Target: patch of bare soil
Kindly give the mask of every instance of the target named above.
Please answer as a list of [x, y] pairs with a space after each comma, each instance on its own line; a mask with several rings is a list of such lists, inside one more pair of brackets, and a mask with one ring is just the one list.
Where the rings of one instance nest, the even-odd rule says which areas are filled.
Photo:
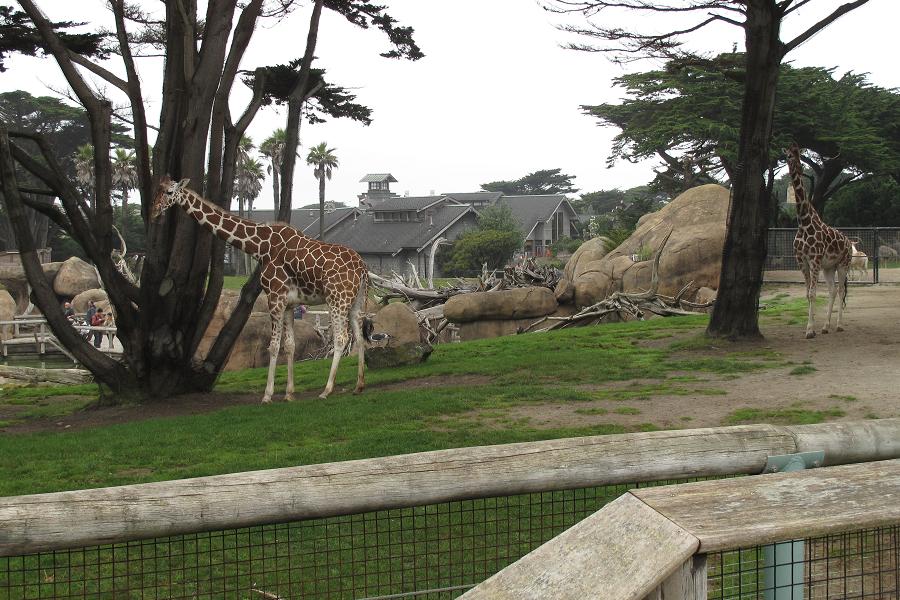
[[[728, 416], [740, 409], [754, 409], [768, 413], [789, 410], [826, 412], [828, 420], [857, 420], [871, 418], [900, 417], [900, 371], [897, 366], [900, 355], [900, 286], [881, 285], [852, 287], [844, 314], [844, 332], [817, 335], [811, 340], [805, 339], [805, 322], [789, 325], [770, 319], [762, 320], [763, 341], [735, 343], [723, 342], [710, 349], [690, 352], [690, 356], [713, 356], [770, 349], [792, 364], [743, 374], [722, 376], [703, 372], [679, 374], [695, 376], [699, 381], [679, 383], [679, 388], [696, 391], [682, 395], [655, 395], [564, 404], [524, 405], [510, 408], [505, 419], [526, 420], [530, 426], [540, 428], [583, 427], [601, 424], [618, 424], [629, 428], [649, 423], [662, 428], [711, 427], [729, 424]], [[626, 389], [636, 384], [651, 386], [659, 379], [604, 385], [604, 389]], [[802, 286], [790, 286], [776, 290], [798, 298], [806, 293]], [[792, 374], [791, 370], [808, 362], [816, 370], [806, 374]], [[819, 308], [816, 315], [819, 330], [823, 321], [824, 309]], [[665, 345], [672, 343], [671, 339], [648, 342]], [[778, 422], [779, 416], [771, 416], [767, 421]], [[767, 289], [766, 296], [775, 294]]]

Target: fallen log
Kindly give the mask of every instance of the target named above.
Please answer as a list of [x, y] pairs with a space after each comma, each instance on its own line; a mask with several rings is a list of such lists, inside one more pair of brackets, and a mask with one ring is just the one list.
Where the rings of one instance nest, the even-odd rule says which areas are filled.
[[16, 367], [0, 365], [0, 377], [36, 384], [47, 383], [69, 385], [78, 385], [93, 382], [93, 375], [88, 371], [80, 369], [45, 369], [25, 367]]

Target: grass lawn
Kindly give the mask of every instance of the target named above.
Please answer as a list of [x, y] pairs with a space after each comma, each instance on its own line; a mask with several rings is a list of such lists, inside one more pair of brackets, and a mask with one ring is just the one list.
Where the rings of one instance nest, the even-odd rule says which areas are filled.
[[[582, 403], [601, 399], [639, 400], [651, 393], [721, 395], [724, 391], [704, 384], [702, 374], [737, 374], [786, 364], [775, 352], [727, 353], [714, 357], [698, 356], [690, 350], [701, 345], [706, 316], [607, 325], [438, 346], [426, 364], [389, 370], [368, 370], [365, 394], [336, 393], [326, 401], [306, 399], [290, 403], [236, 406], [204, 414], [144, 420], [89, 429], [0, 435], [0, 495], [13, 495], [152, 481], [379, 456], [446, 448], [655, 429], [654, 425], [639, 422], [629, 427], [611, 423], [550, 429], [531, 426], [527, 419], [503, 418], [506, 408], [547, 403]], [[27, 416], [56, 416], [82, 408], [96, 399], [96, 387], [12, 388], [0, 393], [0, 405], [27, 405]], [[261, 396], [265, 383], [265, 368], [223, 373], [213, 394], [248, 393]], [[328, 361], [307, 361], [295, 367], [298, 392], [319, 390], [327, 376]], [[346, 358], [338, 371], [338, 388], [352, 389], [355, 378], [355, 359]], [[776, 305], [781, 318], [791, 319], [803, 307], [796, 302]], [[640, 417], [640, 407], [627, 405], [609, 412]], [[612, 391], [605, 384], [640, 379], [640, 383]], [[748, 422], [747, 414], [735, 415], [734, 422]], [[278, 385], [283, 385], [284, 367], [278, 373]]]
[[[69, 431], [0, 435], [0, 496], [113, 485], [371, 457], [444, 448], [651, 429], [655, 426], [641, 422], [641, 400], [653, 394], [718, 396], [724, 394], [709, 378], [792, 365], [772, 351], [703, 353], [705, 316], [601, 326], [438, 346], [425, 365], [368, 372], [369, 389], [359, 397], [340, 392], [325, 401], [314, 399], [268, 405], [242, 405], [207, 413]], [[448, 503], [328, 519], [129, 543], [54, 555], [0, 559], [0, 598], [72, 596], [138, 598], [151, 589], [173, 597], [243, 597], [254, 588], [286, 597], [357, 597], [450, 586], [462, 589], [485, 578], [625, 491], [625, 485]], [[574, 412], [586, 415], [627, 415], [638, 420], [630, 427], [603, 422], [591, 426], [549, 429], [506, 417], [508, 408], [550, 403], [586, 406]], [[0, 398], [0, 405], [28, 406], [34, 416], [63, 414], [95, 400], [96, 387], [7, 389]], [[265, 384], [265, 368], [223, 374], [212, 395], [261, 394]], [[828, 417], [798, 407], [775, 414], [749, 409], [735, 411], [729, 422], [812, 422]], [[298, 391], [317, 392], [326, 378], [328, 361], [309, 361], [296, 366]], [[801, 302], [771, 301], [769, 311], [782, 322], [804, 314]], [[344, 359], [337, 384], [350, 390], [355, 380], [355, 360]], [[728, 574], [714, 588], [739, 577], [748, 590], [757, 584], [756, 573]], [[608, 410], [588, 405], [595, 400], [616, 401]], [[737, 561], [713, 557], [714, 571]], [[11, 593], [3, 595], [4, 571]]]

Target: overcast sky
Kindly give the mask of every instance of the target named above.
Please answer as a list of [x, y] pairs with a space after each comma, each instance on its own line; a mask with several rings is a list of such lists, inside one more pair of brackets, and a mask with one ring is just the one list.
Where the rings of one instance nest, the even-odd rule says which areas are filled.
[[[366, 186], [358, 181], [367, 173], [391, 172], [399, 182], [391, 187], [399, 194], [424, 195], [431, 193], [477, 191], [483, 182], [517, 178], [539, 169], [559, 168], [575, 177], [575, 185], [584, 192], [641, 185], [651, 180], [655, 160], [636, 165], [621, 163], [610, 169], [604, 167], [616, 129], [596, 127], [596, 120], [582, 114], [579, 105], [617, 101], [622, 91], [612, 86], [612, 79], [627, 72], [658, 67], [648, 62], [620, 67], [601, 55], [561, 49], [560, 43], [576, 40], [555, 28], [562, 18], [544, 11], [535, 0], [385, 0], [393, 17], [415, 29], [415, 37], [426, 57], [414, 62], [381, 58], [378, 53], [388, 49], [385, 36], [376, 30], [360, 31], [329, 11], [324, 11], [317, 49], [317, 66], [327, 68], [329, 81], [354, 90], [360, 102], [373, 109], [374, 122], [368, 127], [345, 120], [301, 128], [301, 156], [304, 160], [309, 147], [324, 141], [335, 149], [341, 163], [327, 187], [326, 198], [356, 206], [356, 197]], [[821, 66], [870, 73], [870, 82], [885, 87], [900, 87], [900, 45], [895, 27], [900, 20], [900, 1], [875, 0], [844, 17], [788, 56], [795, 66]], [[306, 11], [298, 11], [282, 23], [264, 26], [256, 34], [242, 68], [286, 62], [303, 55], [308, 17]], [[11, 58], [0, 82], [0, 91], [23, 89], [35, 95], [55, 94], [51, 89], [65, 89], [65, 81], [50, 59]], [[91, 20], [112, 28], [102, 0], [37, 0], [51, 19]], [[687, 47], [716, 53], [743, 46], [742, 30], [726, 26], [695, 35]], [[787, 41], [845, 0], [815, 0], [789, 19], [781, 37]], [[158, 114], [160, 61], [143, 60], [141, 73], [150, 114]], [[294, 207], [318, 201], [318, 188], [309, 168], [300, 161], [296, 175]], [[269, 107], [259, 114], [248, 132], [257, 144], [285, 122], [283, 112]], [[233, 102], [233, 112], [239, 113], [248, 95], [241, 83]], [[271, 186], [267, 181], [256, 207], [271, 207]], [[664, 32], [672, 23], [661, 19], [655, 27]], [[120, 64], [113, 58], [107, 66], [121, 74]], [[655, 24], [645, 18], [640, 25]], [[154, 8], [159, 2], [143, 2]]]

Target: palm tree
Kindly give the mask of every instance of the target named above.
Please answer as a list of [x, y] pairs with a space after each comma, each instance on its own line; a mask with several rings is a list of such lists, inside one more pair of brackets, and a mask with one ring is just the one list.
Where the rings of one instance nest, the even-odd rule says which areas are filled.
[[76, 179], [84, 197], [89, 200], [91, 209], [95, 209], [93, 192], [94, 188], [94, 150], [92, 145], [88, 144], [84, 144], [78, 148], [73, 158], [76, 174]]
[[280, 188], [280, 171], [285, 145], [286, 135], [284, 129], [278, 127], [269, 137], [264, 140], [259, 149], [261, 154], [265, 156], [269, 159], [269, 163], [266, 169], [268, 173], [272, 175], [273, 181], [273, 193], [275, 214], [277, 215], [279, 210]]
[[248, 161], [253, 160], [250, 154], [255, 148], [252, 138], [242, 135], [237, 150], [237, 154], [235, 168], [235, 188], [234, 193], [238, 200], [238, 214], [245, 217], [244, 210], [244, 202], [246, 198], [246, 194], [238, 191], [238, 187], [241, 185], [242, 173]]
[[137, 187], [138, 179], [135, 152], [131, 150], [126, 150], [122, 148], [115, 148], [112, 164], [112, 185], [120, 190], [122, 194], [122, 209], [121, 228], [123, 232], [127, 231], [128, 209], [128, 192]]
[[253, 203], [260, 193], [262, 188], [262, 181], [265, 177], [262, 163], [257, 158], [249, 158], [240, 164], [236, 175], [235, 192], [242, 207], [246, 204], [248, 219], [252, 213]]
[[332, 153], [337, 149], [333, 148], [327, 148], [327, 143], [323, 142], [318, 145], [311, 148], [306, 160], [307, 164], [314, 167], [313, 172], [314, 176], [319, 180], [319, 234], [318, 239], [324, 241], [325, 201], [325, 179], [331, 179], [333, 169], [338, 167], [338, 158]]
[[[247, 208], [247, 218], [252, 213], [253, 203], [261, 191], [262, 187], [262, 181], [265, 176], [263, 165], [258, 159], [247, 156], [244, 160], [239, 158], [237, 165], [234, 193], [237, 197], [241, 213], [243, 213], [245, 204]], [[244, 259], [241, 263], [243, 268], [239, 270], [242, 275], [250, 271], [250, 255], [244, 255]], [[231, 256], [235, 256], [234, 251]]]

